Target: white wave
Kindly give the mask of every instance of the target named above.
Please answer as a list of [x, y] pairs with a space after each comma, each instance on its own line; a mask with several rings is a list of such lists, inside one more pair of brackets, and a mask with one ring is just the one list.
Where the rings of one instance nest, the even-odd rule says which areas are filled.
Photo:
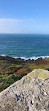
[[5, 54], [1, 54], [0, 56], [5, 56], [6, 58], [6, 55]]
[[36, 56], [38, 57], [34, 56], [32, 57], [13, 57], [16, 58], [20, 58], [26, 60], [30, 59], [31, 61], [32, 59], [37, 60], [39, 58], [45, 59], [43, 58], [49, 58], [49, 56]]
[[[31, 61], [32, 59], [37, 60], [39, 58], [45, 59], [43, 58], [49, 58], [49, 56], [37, 56], [27, 57], [23, 56], [25, 57], [15, 56], [16, 57], [13, 56], [9, 56], [12, 57], [16, 59], [16, 58], [20, 58], [26, 60], [30, 59]], [[0, 56], [6, 56], [4, 57], [8, 56], [4, 54], [0, 54]]]

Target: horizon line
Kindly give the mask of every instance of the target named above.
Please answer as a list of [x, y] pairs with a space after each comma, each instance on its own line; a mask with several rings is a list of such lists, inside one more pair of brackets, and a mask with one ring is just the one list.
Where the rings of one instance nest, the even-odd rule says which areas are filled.
[[49, 35], [49, 33], [0, 33], [1, 34], [40, 34], [41, 36], [41, 34], [45, 35]]

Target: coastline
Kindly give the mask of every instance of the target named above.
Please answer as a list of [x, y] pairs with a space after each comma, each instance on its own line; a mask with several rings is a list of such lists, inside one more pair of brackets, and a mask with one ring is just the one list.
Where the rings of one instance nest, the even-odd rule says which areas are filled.
[[35, 60], [42, 58], [42, 59], [49, 58], [49, 56], [38, 56], [26, 57], [22, 57], [18, 56], [20, 57], [8, 56], [4, 54], [0, 55], [2, 57], [9, 57], [17, 59], [21, 58], [19, 59], [24, 59], [25, 61], [30, 59], [30, 60], [34, 59]]

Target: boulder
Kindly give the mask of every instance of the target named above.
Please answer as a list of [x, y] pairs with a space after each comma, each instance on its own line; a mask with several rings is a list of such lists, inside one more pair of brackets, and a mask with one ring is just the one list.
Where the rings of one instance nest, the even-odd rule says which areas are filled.
[[36, 69], [34, 70], [30, 73], [22, 78], [22, 79], [16, 82], [6, 89], [0, 93], [0, 111], [49, 111], [49, 71], [41, 69]]

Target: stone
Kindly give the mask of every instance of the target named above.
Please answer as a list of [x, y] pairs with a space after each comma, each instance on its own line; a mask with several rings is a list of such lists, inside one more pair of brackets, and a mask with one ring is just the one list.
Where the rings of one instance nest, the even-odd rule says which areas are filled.
[[0, 111], [49, 111], [49, 71], [48, 71], [41, 69], [36, 69], [32, 71], [32, 72], [25, 76], [20, 80], [16, 82], [6, 89], [0, 93]]

